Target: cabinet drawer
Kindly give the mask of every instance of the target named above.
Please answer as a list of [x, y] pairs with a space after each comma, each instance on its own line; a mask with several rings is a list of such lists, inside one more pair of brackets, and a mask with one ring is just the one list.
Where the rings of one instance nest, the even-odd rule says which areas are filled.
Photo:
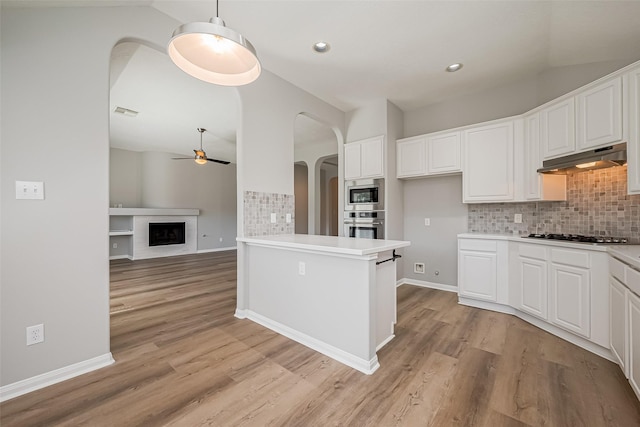
[[610, 256], [609, 259], [609, 266], [610, 274], [621, 282], [625, 284], [625, 276], [624, 269], [625, 271], [625, 266], [622, 262], [617, 259]]
[[459, 241], [459, 249], [464, 250], [480, 251], [493, 252], [497, 252], [497, 242], [489, 240], [464, 239]]
[[625, 272], [626, 280], [622, 282], [633, 292], [640, 297], [640, 272], [632, 268], [625, 266]]
[[529, 245], [519, 244], [519, 255], [530, 258], [546, 261], [546, 248], [541, 245]]
[[588, 268], [590, 264], [589, 259], [589, 255], [586, 251], [582, 251], [563, 249], [555, 249], [555, 248], [551, 250], [551, 262], [558, 263], [577, 267]]

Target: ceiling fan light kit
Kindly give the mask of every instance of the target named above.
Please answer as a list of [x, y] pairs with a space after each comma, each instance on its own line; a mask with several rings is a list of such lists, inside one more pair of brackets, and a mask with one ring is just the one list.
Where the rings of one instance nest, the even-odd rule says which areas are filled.
[[261, 73], [261, 66], [254, 47], [247, 39], [237, 32], [227, 27], [222, 19], [218, 17], [216, 12], [216, 17], [211, 18], [209, 22], [194, 22], [185, 24], [177, 28], [174, 32], [168, 46], [168, 53], [172, 61], [181, 69], [188, 74], [203, 81], [225, 86], [241, 86], [255, 81]]
[[[202, 136], [206, 129], [204, 128], [197, 128], [197, 130], [200, 134], [200, 150], [194, 149], [195, 155], [193, 159], [197, 164], [201, 165], [205, 164], [210, 161], [211, 162], [219, 163], [225, 165], [231, 164], [229, 163], [231, 162], [222, 160], [208, 158], [202, 147]], [[177, 160], [189, 160], [192, 158], [171, 158]]]

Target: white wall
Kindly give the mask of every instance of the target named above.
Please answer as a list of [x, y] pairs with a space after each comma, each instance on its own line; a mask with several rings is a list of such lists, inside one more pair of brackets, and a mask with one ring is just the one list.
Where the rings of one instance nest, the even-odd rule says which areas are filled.
[[[153, 152], [137, 152], [111, 148], [110, 182], [119, 181], [119, 185], [110, 187], [110, 200], [125, 200], [134, 187], [138, 192], [136, 199], [140, 201], [135, 205], [127, 205], [123, 203], [123, 207], [159, 208], [196, 208], [201, 210], [198, 219], [198, 233], [197, 250], [202, 251], [221, 248], [235, 247], [237, 210], [236, 164], [223, 165], [211, 162], [205, 165], [197, 165], [191, 160], [172, 160], [171, 157], [183, 157], [176, 154]], [[137, 164], [138, 168], [135, 173], [127, 169]]]
[[122, 204], [122, 207], [142, 207], [142, 181], [141, 176], [142, 162], [141, 153], [125, 150], [110, 148], [109, 176], [109, 187], [110, 199], [109, 206], [113, 207], [117, 204]]
[[[53, 8], [3, 9], [1, 19], [1, 105], [2, 109], [1, 150], [2, 214], [1, 221], [1, 350], [0, 385], [5, 385], [109, 353], [108, 187], [109, 183], [109, 69], [112, 46], [125, 37], [150, 41], [163, 47], [178, 23], [161, 13], [149, 8], [96, 8]], [[45, 181], [45, 201], [19, 201], [14, 198], [15, 180]], [[40, 323], [45, 324], [45, 343], [25, 346], [25, 327]]]
[[[457, 234], [467, 232], [467, 205], [462, 203], [462, 175], [442, 177], [436, 177], [425, 179], [407, 180], [404, 184], [404, 232], [405, 240], [409, 240], [413, 243], [404, 252], [404, 277], [411, 279], [442, 284], [457, 286]], [[413, 269], [416, 262], [425, 263], [425, 274], [414, 274]], [[430, 218], [431, 226], [424, 226], [424, 218]]]

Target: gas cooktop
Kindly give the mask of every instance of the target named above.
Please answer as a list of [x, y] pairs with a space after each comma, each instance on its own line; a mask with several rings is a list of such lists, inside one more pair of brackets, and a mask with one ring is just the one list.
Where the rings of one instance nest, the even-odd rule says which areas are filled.
[[571, 234], [560, 234], [548, 233], [540, 234], [532, 233], [525, 237], [529, 238], [533, 238], [566, 241], [597, 244], [624, 244], [628, 243], [628, 238], [623, 238], [604, 236], [591, 236]]

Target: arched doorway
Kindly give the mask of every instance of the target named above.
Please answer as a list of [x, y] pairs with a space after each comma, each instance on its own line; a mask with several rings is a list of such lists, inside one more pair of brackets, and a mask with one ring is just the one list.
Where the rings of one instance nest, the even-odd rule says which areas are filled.
[[[294, 187], [296, 191], [296, 234], [338, 235], [338, 140], [333, 130], [328, 126], [304, 114], [298, 114], [295, 120], [294, 129]], [[305, 185], [305, 179], [301, 176], [302, 170], [301, 164], [307, 165], [306, 185], [307, 209], [306, 233], [299, 233], [298, 230], [304, 230], [303, 226], [298, 227], [298, 221], [301, 221], [301, 215], [306, 215], [303, 208], [298, 209], [298, 193], [302, 198], [306, 195], [302, 189]]]

